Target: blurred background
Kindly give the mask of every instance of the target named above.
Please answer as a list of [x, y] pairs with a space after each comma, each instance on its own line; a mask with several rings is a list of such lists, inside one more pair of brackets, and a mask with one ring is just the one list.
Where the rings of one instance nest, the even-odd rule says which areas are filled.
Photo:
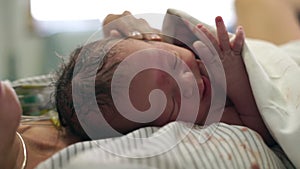
[[135, 14], [153, 13], [164, 14], [168, 8], [174, 8], [184, 11], [209, 24], [214, 25], [214, 18], [219, 15], [223, 17], [226, 24], [229, 28], [234, 27], [235, 19], [234, 5], [233, 4], [234, 0], [198, 0], [196, 5], [192, 0], [177, 1], [171, 0], [103, 0], [0, 0], [0, 80], [12, 80], [55, 72], [62, 60], [60, 57], [67, 57], [73, 49], [85, 43], [93, 33], [101, 29], [102, 21], [107, 14], [112, 13], [121, 13], [125, 10], [128, 10]]

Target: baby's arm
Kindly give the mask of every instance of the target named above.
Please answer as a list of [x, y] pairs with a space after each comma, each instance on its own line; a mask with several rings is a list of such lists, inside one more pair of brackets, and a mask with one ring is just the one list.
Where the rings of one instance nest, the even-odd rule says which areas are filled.
[[235, 124], [244, 125], [258, 132], [270, 146], [274, 142], [262, 119], [255, 102], [248, 77], [242, 58], [241, 54], [243, 46], [244, 40], [244, 33], [242, 28], [240, 26], [237, 30], [235, 39], [231, 43], [225, 26], [223, 21], [221, 17], [216, 17], [217, 34], [217, 38], [211, 33], [207, 29], [200, 25], [199, 29], [204, 32], [212, 43], [214, 47], [218, 53], [223, 65], [224, 70], [226, 79], [227, 89], [227, 94], [229, 98], [233, 103], [233, 107], [229, 108], [225, 108], [223, 116], [222, 121], [231, 124]]

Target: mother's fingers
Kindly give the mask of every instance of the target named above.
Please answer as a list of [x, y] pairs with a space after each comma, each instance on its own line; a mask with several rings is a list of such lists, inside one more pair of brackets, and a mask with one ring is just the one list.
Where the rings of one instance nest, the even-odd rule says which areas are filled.
[[110, 14], [104, 19], [103, 24], [103, 30], [105, 37], [111, 36], [112, 37], [128, 37], [136, 39], [153, 40], [160, 41], [163, 39], [160, 35], [160, 31], [157, 29], [152, 28], [146, 20], [141, 18], [137, 18], [130, 13], [129, 11], [126, 11], [119, 15], [117, 14]]
[[125, 11], [121, 14], [109, 14], [105, 17], [103, 21], [103, 25], [105, 25], [113, 21], [114, 20], [118, 19], [124, 16], [128, 16], [132, 15], [129, 11]]
[[139, 31], [135, 30], [133, 31], [128, 31], [126, 38], [127, 37], [128, 37], [136, 39], [143, 39], [143, 34]]
[[143, 39], [148, 40], [157, 41], [161, 41], [162, 39], [162, 37], [157, 33], [147, 33], [143, 35]]

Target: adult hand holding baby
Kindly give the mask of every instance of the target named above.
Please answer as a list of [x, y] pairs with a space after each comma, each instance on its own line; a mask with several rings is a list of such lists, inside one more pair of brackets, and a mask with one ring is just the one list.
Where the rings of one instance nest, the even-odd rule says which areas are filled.
[[160, 35], [160, 30], [152, 28], [145, 19], [138, 19], [133, 16], [129, 11], [125, 11], [121, 14], [110, 14], [106, 16], [103, 22], [103, 28], [104, 36], [107, 37], [111, 36], [114, 37], [128, 37], [137, 39], [152, 40], [161, 41], [162, 39]]

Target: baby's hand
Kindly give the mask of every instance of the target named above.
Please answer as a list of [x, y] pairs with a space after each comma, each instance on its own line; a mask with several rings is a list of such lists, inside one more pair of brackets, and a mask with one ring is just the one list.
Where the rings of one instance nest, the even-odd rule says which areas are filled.
[[[245, 72], [246, 72], [244, 64], [242, 58], [242, 51], [245, 38], [243, 28], [238, 26], [235, 37], [232, 41], [230, 41], [228, 33], [224, 24], [223, 20], [220, 16], [216, 17], [217, 37], [216, 37], [210, 32], [204, 26], [200, 25], [197, 26], [207, 37], [211, 42], [213, 46], [217, 52], [221, 61], [222, 65], [216, 65], [213, 67], [219, 67], [223, 66], [226, 78], [227, 88], [228, 92], [232, 92], [237, 81], [239, 81], [241, 76], [245, 76]], [[218, 59], [216, 58], [208, 58], [214, 54], [209, 54], [209, 49], [201, 42], [198, 41], [194, 43], [195, 50], [196, 49], [200, 55], [203, 51], [204, 47], [208, 51], [202, 59], [208, 63], [214, 64], [219, 63], [211, 59]], [[211, 72], [213, 76], [219, 76], [212, 73], [215, 72]], [[216, 81], [218, 77], [214, 77]]]
[[138, 19], [133, 16], [129, 11], [126, 11], [119, 15], [117, 14], [111, 14], [107, 15], [103, 22], [103, 26], [104, 36], [107, 37], [111, 36], [114, 37], [129, 37], [137, 39], [152, 40], [156, 40], [161, 41], [160, 31], [157, 29], [152, 28], [147, 22], [146, 20], [142, 19]]
[[[216, 17], [217, 34], [217, 38], [211, 33], [207, 29], [200, 25], [198, 27], [208, 38], [211, 42], [217, 53], [220, 57], [216, 57], [216, 54], [210, 51], [210, 49], [203, 43], [198, 41], [194, 43], [194, 47], [199, 54], [206, 54], [201, 58], [209, 65], [205, 65], [212, 74], [212, 79], [219, 83], [223, 83], [219, 79], [221, 74], [216, 73], [213, 71], [220, 69], [220, 67], [224, 69], [227, 86], [227, 94], [228, 98], [232, 101], [234, 108], [235, 114], [243, 125], [248, 127], [258, 132], [263, 138], [265, 142], [269, 145], [273, 145], [275, 142], [268, 130], [260, 114], [255, 101], [251, 88], [250, 83], [246, 69], [243, 60], [242, 55], [242, 51], [245, 37], [243, 29], [240, 27], [238, 27], [235, 37], [232, 41], [229, 40], [229, 36], [223, 21], [221, 17]], [[232, 118], [227, 118], [227, 123], [232, 124], [236, 123]], [[228, 116], [228, 113], [223, 115], [223, 117]]]

